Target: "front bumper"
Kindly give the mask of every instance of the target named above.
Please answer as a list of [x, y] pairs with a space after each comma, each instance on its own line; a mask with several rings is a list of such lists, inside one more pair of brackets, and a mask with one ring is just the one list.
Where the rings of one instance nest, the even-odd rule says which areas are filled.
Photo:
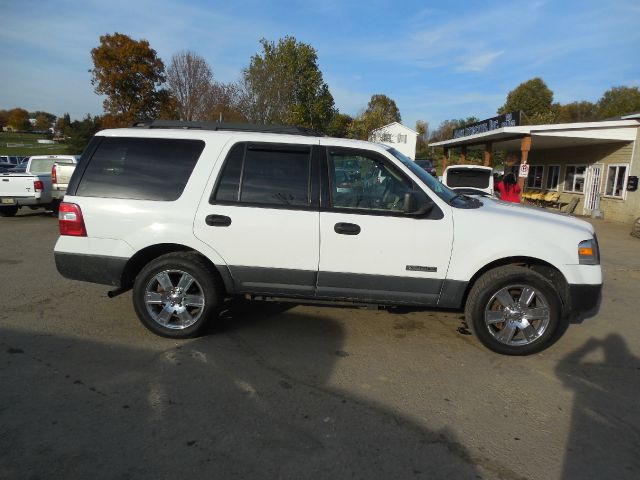
[[568, 312], [572, 314], [578, 313], [591, 312], [595, 313], [599, 309], [602, 291], [602, 284], [569, 284], [569, 307]]

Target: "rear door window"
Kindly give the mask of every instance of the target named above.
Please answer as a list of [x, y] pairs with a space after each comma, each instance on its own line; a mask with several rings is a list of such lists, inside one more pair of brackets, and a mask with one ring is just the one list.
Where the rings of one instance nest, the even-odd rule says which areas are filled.
[[145, 200], [174, 201], [180, 197], [199, 158], [205, 145], [203, 140], [140, 138], [115, 138], [105, 137], [100, 143], [87, 165], [76, 192], [77, 196], [117, 198]]
[[218, 185], [209, 203], [238, 203], [257, 206], [304, 207], [310, 206], [310, 188], [311, 146], [306, 146], [271, 144], [251, 144], [241, 143], [234, 146], [227, 157]]

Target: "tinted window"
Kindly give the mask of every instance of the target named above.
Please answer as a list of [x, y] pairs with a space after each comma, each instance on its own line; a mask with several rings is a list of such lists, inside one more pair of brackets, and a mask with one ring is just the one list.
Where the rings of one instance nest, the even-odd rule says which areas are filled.
[[448, 186], [453, 188], [460, 187], [488, 188], [490, 182], [491, 170], [455, 169], [449, 169], [447, 172], [447, 178], [446, 182]]
[[252, 204], [271, 205], [306, 206], [310, 205], [309, 190], [311, 148], [305, 147], [266, 145], [249, 145], [245, 148], [243, 143], [234, 147], [226, 160], [214, 198], [217, 201], [228, 202], [228, 201]]
[[221, 174], [215, 197], [216, 200], [225, 201], [239, 201], [239, 185], [246, 143], [241, 143], [235, 145], [229, 153]]
[[200, 140], [131, 138], [107, 138], [103, 139], [88, 163], [76, 192], [77, 196], [83, 196], [172, 201], [180, 197], [205, 144]]

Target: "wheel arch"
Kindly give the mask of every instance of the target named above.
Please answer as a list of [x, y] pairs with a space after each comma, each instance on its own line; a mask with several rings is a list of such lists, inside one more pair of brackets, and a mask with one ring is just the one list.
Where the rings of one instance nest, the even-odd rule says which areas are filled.
[[215, 274], [220, 286], [224, 288], [225, 292], [229, 292], [233, 291], [233, 281], [226, 265], [216, 265], [205, 255], [201, 252], [191, 247], [185, 245], [173, 243], [162, 243], [149, 246], [142, 249], [135, 253], [127, 262], [123, 270], [121, 278], [121, 288], [126, 289], [132, 288], [136, 277], [141, 270], [151, 261], [163, 255], [179, 252], [191, 252], [201, 257], [211, 268]]
[[570, 310], [570, 302], [569, 285], [563, 273], [557, 268], [551, 264], [543, 260], [537, 258], [524, 256], [515, 256], [495, 260], [487, 264], [478, 270], [471, 278], [466, 287], [463, 298], [462, 305], [466, 305], [469, 293], [478, 279], [487, 272], [496, 268], [509, 265], [526, 267], [540, 274], [550, 281], [555, 288], [561, 301], [562, 306], [564, 313]]

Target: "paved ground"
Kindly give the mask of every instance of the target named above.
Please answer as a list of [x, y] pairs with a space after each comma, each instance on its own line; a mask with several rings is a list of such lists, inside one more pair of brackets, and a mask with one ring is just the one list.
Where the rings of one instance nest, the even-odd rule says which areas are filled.
[[88, 478], [520, 478], [543, 479], [566, 478], [640, 478], [640, 314], [640, 241], [629, 236], [630, 227], [600, 221], [595, 223], [601, 245], [606, 284], [600, 315], [570, 327], [558, 342], [540, 354], [525, 358], [500, 357], [481, 347], [472, 337], [458, 333], [460, 314], [423, 312], [405, 313], [321, 307], [234, 306], [224, 314], [221, 326], [200, 339], [178, 342], [150, 335], [136, 320], [129, 293], [109, 300], [104, 287], [68, 281], [56, 274], [51, 251], [57, 237], [56, 219], [33, 211], [13, 218], [0, 218], [0, 448], [0, 479]]

